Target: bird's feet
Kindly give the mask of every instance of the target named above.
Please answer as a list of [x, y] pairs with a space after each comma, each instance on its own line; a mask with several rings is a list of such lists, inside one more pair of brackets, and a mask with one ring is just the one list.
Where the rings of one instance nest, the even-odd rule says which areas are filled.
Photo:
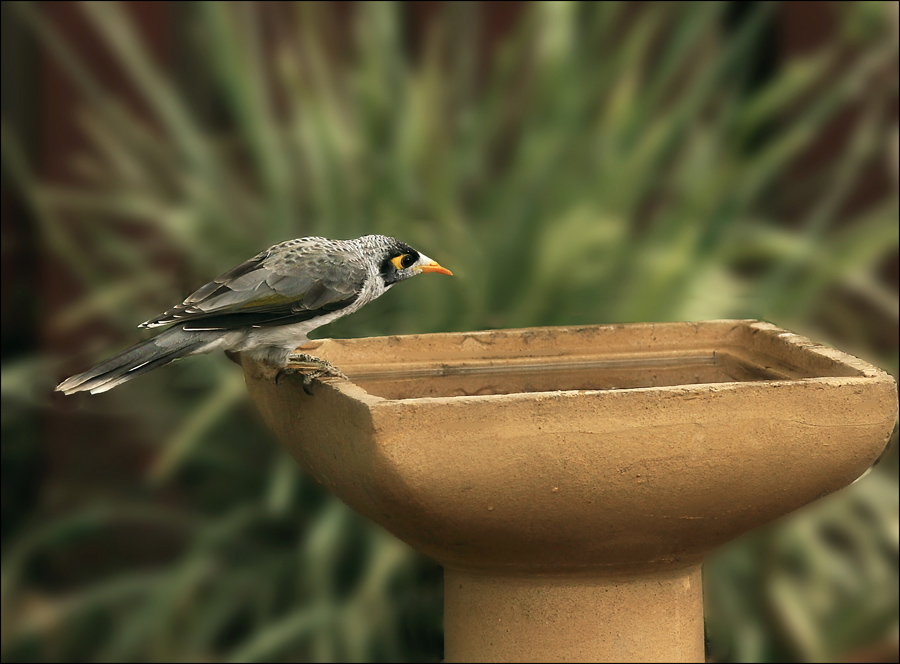
[[298, 373], [303, 374], [303, 389], [308, 394], [312, 394], [310, 387], [313, 381], [323, 376], [332, 376], [347, 379], [346, 375], [329, 362], [305, 353], [293, 353], [288, 356], [288, 365], [277, 372], [275, 379], [276, 385], [285, 374]]

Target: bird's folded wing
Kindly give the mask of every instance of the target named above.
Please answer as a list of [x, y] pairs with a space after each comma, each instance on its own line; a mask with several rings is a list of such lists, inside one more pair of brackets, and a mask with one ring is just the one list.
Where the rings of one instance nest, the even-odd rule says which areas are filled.
[[234, 268], [191, 294], [183, 303], [144, 323], [140, 327], [152, 327], [189, 322], [198, 329], [228, 329], [250, 325], [282, 324], [307, 320], [321, 314], [339, 310], [353, 303], [359, 296], [367, 275], [366, 267], [361, 257], [349, 251], [331, 248], [324, 252], [321, 247], [301, 245], [286, 250], [277, 245]]

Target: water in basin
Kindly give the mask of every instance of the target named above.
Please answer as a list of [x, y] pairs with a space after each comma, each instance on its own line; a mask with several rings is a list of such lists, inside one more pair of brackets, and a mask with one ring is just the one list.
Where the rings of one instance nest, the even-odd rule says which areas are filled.
[[747, 359], [728, 352], [719, 351], [695, 352], [681, 354], [667, 353], [662, 355], [644, 354], [625, 357], [561, 358], [519, 358], [515, 360], [433, 364], [429, 366], [402, 365], [389, 369], [354, 371], [352, 367], [345, 370], [351, 380], [371, 394], [389, 399], [468, 396], [540, 392], [563, 390], [608, 390], [713, 383], [788, 380], [807, 377], [802, 371], [760, 358]]

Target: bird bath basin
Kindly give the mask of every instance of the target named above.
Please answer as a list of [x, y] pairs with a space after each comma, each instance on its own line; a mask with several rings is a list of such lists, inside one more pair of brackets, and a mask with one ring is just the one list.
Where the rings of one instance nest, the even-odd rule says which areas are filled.
[[304, 349], [341, 367], [350, 379], [327, 379], [305, 394], [300, 377], [290, 376], [275, 385], [252, 366], [245, 366], [248, 387], [264, 418], [302, 466], [341, 499], [445, 567], [445, 655], [447, 661], [703, 661], [704, 643], [700, 565], [706, 553], [743, 533], [851, 483], [879, 457], [887, 442], [897, 415], [897, 389], [892, 377], [864, 362], [765, 323], [749, 320], [545, 328], [320, 341]]

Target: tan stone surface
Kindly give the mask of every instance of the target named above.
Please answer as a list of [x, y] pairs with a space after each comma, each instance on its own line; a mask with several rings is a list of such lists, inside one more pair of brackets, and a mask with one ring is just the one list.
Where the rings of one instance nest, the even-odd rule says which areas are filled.
[[[347, 503], [448, 568], [448, 574], [495, 580], [478, 586], [497, 600], [485, 600], [483, 616], [520, 604], [521, 593], [496, 579], [549, 577], [586, 579], [581, 590], [564, 593], [554, 584], [547, 611], [583, 604], [592, 594], [587, 588], [611, 588], [609, 580], [636, 574], [633, 611], [653, 613], [646, 600], [658, 574], [685, 574], [716, 546], [852, 482], [881, 454], [898, 414], [896, 385], [890, 376], [861, 361], [765, 323], [750, 321], [550, 328], [322, 341], [311, 351], [340, 367], [353, 381], [330, 379], [305, 395], [296, 376], [277, 384], [254, 377], [254, 367], [246, 367], [248, 387], [265, 419], [302, 466]], [[672, 657], [702, 657], [702, 622], [685, 618], [651, 636], [669, 642]], [[593, 621], [570, 620], [554, 642], [560, 658], [619, 658], [615, 639], [605, 637], [584, 650], [562, 648]], [[549, 630], [523, 650], [507, 639], [499, 651], [478, 650], [487, 658], [521, 658], [558, 630]], [[448, 598], [447, 612], [470, 634], [465, 609], [453, 610], [451, 603], [475, 605], [476, 591]], [[464, 650], [451, 616], [447, 631], [448, 658], [470, 659], [475, 650]], [[679, 599], [674, 589], [668, 594], [680, 617], [702, 610], [698, 595]], [[601, 603], [586, 613], [603, 617], [598, 633], [617, 616]], [[622, 659], [640, 659], [650, 647]]]
[[704, 660], [702, 593], [700, 565], [688, 568], [657, 572], [649, 584], [645, 576], [492, 577], [451, 570], [445, 570], [445, 631], [464, 638], [449, 639], [445, 646], [445, 662], [495, 661], [547, 662], [552, 661], [575, 662], [700, 662]]

